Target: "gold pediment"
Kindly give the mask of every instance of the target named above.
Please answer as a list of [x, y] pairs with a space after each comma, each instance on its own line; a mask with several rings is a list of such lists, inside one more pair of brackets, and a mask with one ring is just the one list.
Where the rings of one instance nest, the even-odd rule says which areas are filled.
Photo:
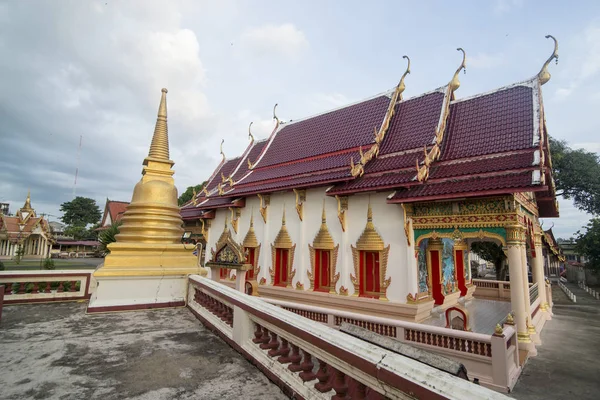
[[360, 251], [380, 251], [384, 250], [385, 246], [384, 242], [382, 238], [377, 232], [372, 221], [372, 208], [369, 202], [368, 208], [367, 219], [367, 223], [364, 230], [361, 235], [356, 244], [356, 249]]
[[247, 248], [251, 247], [253, 248], [258, 247], [259, 244], [254, 230], [253, 219], [253, 215], [251, 215], [250, 224], [249, 230], [248, 231], [243, 241], [243, 247]]
[[291, 249], [294, 246], [287, 230], [286, 223], [285, 209], [284, 208], [282, 219], [282, 225], [280, 230], [277, 235], [273, 244], [277, 248]]

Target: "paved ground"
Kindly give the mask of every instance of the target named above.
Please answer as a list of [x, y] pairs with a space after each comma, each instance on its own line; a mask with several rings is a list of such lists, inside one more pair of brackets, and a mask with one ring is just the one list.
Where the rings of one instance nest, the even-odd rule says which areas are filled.
[[278, 387], [219, 338], [208, 331], [184, 308], [95, 315], [84, 315], [86, 303], [61, 303], [57, 304], [5, 306], [0, 329], [0, 399], [20, 399], [136, 399], [140, 400], [163, 399], [286, 399]]
[[[464, 304], [469, 313], [471, 329], [473, 332], [491, 335], [494, 331], [495, 326], [506, 318], [511, 309], [511, 303], [508, 301], [499, 301], [474, 298]], [[433, 313], [432, 316], [421, 323], [441, 327], [446, 327], [446, 321], [445, 312]]]
[[511, 396], [520, 400], [547, 399], [570, 399], [583, 400], [600, 398], [600, 301], [596, 300], [575, 285], [569, 284], [569, 288], [577, 295], [577, 303], [570, 302], [557, 285], [553, 285], [554, 315], [553, 320], [548, 322], [542, 332], [543, 345], [538, 347], [538, 355], [528, 361], [520, 378]]

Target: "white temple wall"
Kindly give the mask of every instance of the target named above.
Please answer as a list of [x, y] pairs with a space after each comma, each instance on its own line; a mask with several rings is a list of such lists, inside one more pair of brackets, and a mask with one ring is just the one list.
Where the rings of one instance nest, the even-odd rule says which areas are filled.
[[348, 209], [346, 213], [346, 232], [343, 232], [337, 214], [337, 202], [335, 198], [325, 195], [325, 187], [307, 190], [303, 213], [303, 222], [299, 219], [296, 209], [295, 194], [291, 191], [271, 194], [266, 224], [260, 213], [260, 202], [257, 196], [246, 197], [246, 206], [241, 210], [237, 235], [231, 227], [231, 211], [227, 209], [217, 209], [215, 218], [211, 223], [206, 255], [206, 261], [210, 261], [211, 254], [210, 250], [214, 249], [223, 229], [225, 217], [229, 220], [229, 228], [237, 242], [241, 243], [248, 232], [251, 214], [254, 213], [254, 230], [261, 247], [258, 264], [261, 268], [257, 281], [264, 277], [268, 284], [272, 284], [268, 268], [272, 268], [271, 246], [281, 228], [282, 213], [285, 204], [287, 229], [292, 241], [296, 246], [293, 265], [296, 272], [291, 285], [295, 289], [298, 282], [303, 285], [305, 291], [310, 289], [310, 283], [307, 272], [311, 268], [308, 244], [312, 243], [321, 225], [321, 215], [324, 198], [328, 229], [339, 249], [336, 270], [341, 274], [335, 289], [339, 293], [342, 286], [348, 290], [348, 295], [354, 294], [354, 287], [349, 274], [355, 274], [352, 256], [351, 245], [355, 246], [366, 225], [368, 204], [371, 201], [374, 226], [386, 245], [390, 245], [386, 278], [391, 276], [391, 283], [387, 290], [387, 296], [390, 301], [405, 303], [407, 294], [417, 292], [417, 269], [413, 242], [409, 247], [404, 230], [403, 207], [386, 203], [388, 193], [357, 194], [349, 197]]

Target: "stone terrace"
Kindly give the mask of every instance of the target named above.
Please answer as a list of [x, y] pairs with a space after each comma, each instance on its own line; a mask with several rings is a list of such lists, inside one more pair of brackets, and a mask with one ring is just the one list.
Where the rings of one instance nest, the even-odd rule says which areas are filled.
[[0, 326], [0, 399], [97, 399], [237, 399], [242, 397], [253, 399], [286, 399], [280, 389], [228, 345], [201, 325], [186, 308], [93, 315], [85, 315], [86, 302], [53, 304], [5, 306]]

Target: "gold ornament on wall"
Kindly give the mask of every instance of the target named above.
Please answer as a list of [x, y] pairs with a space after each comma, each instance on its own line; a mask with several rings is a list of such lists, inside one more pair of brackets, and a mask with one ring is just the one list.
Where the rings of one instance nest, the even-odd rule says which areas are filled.
[[293, 191], [295, 195], [295, 203], [296, 201], [295, 207], [300, 221], [303, 221], [303, 205], [306, 200], [306, 190], [304, 189], [293, 189]]
[[348, 197], [346, 196], [338, 196], [336, 195], [335, 197], [337, 201], [337, 211], [338, 219], [341, 225], [342, 231], [345, 232], [346, 230], [346, 212], [348, 209]]
[[267, 219], [267, 214], [268, 208], [270, 204], [270, 195], [266, 195], [258, 194], [257, 195], [260, 201], [260, 206], [259, 211], [262, 217], [264, 222], [266, 223]]
[[386, 247], [383, 240], [376, 230], [372, 221], [372, 209], [369, 202], [367, 214], [367, 223], [361, 235], [356, 243], [356, 247], [351, 245], [352, 254], [355, 274], [350, 274], [351, 280], [355, 288], [354, 296], [358, 296], [360, 292], [360, 253], [362, 251], [373, 251], [379, 253], [380, 266], [379, 273], [379, 283], [380, 289], [379, 300], [387, 300], [386, 292], [391, 282], [391, 277], [386, 278], [390, 244]]
[[229, 207], [229, 209], [231, 213], [231, 224], [236, 234], [238, 233], [239, 219], [241, 214], [241, 210], [238, 208]]

